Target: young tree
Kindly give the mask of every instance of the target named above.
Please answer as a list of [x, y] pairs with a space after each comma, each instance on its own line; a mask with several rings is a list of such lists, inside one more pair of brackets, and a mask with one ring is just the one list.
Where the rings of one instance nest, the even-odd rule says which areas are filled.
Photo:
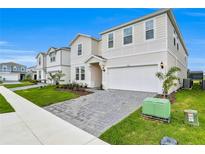
[[177, 82], [174, 81], [179, 81], [179, 79], [176, 75], [177, 71], [178, 72], [182, 70], [178, 67], [174, 66], [175, 67], [171, 67], [168, 71], [167, 73], [157, 72], [156, 75], [159, 79], [163, 81], [163, 95], [165, 99], [167, 97], [165, 96], [169, 93], [167, 92], [172, 88], [170, 87], [177, 86]]
[[65, 81], [60, 79], [66, 75], [61, 72], [63, 71], [58, 71], [58, 72], [54, 74], [50, 73], [49, 74], [49, 78], [48, 79], [54, 84], [59, 85], [60, 80], [61, 81]]

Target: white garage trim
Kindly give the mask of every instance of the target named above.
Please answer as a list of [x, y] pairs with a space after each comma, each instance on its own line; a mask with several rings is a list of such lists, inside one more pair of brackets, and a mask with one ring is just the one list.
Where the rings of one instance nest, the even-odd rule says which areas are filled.
[[107, 66], [107, 69], [122, 68], [131, 67], [137, 67], [150, 66], [158, 66], [158, 64], [139, 64], [141, 65], [137, 64], [139, 65], [126, 65], [112, 66]]
[[154, 92], [158, 92], [159, 81], [155, 74], [158, 70], [158, 65], [156, 64], [149, 64], [145, 65], [140, 65], [124, 66], [112, 67], [108, 68], [108, 89], [113, 89], [128, 90], [139, 91]]

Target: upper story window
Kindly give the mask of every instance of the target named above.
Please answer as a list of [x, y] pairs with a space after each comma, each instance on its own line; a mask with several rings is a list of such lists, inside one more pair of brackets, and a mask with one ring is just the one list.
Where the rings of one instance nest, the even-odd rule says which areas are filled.
[[81, 68], [81, 80], [85, 80], [85, 67], [83, 65]]
[[187, 65], [187, 57], [185, 55], [184, 60]]
[[132, 43], [133, 39], [132, 41], [132, 27], [128, 27], [130, 28], [125, 28], [123, 32], [124, 36], [123, 39], [123, 43], [124, 45]]
[[179, 50], [179, 44], [177, 42], [177, 50]]
[[76, 74], [75, 72], [76, 76], [76, 80], [79, 80], [79, 67], [76, 67]]
[[176, 44], [176, 38], [174, 37], [173, 41], [174, 39], [174, 47]]
[[22, 66], [21, 71], [24, 72], [25, 70], [24, 66], [23, 68]]
[[17, 67], [15, 65], [13, 68], [13, 71], [17, 71]]
[[111, 34], [108, 34], [108, 48], [113, 48], [114, 44], [114, 38], [113, 33], [109, 33]]
[[82, 44], [78, 44], [78, 55], [82, 55]]
[[7, 70], [7, 66], [6, 65], [2, 65], [4, 66], [2, 67], [4, 72], [8, 71]]
[[55, 52], [52, 52], [50, 55], [50, 62], [55, 62], [56, 60], [56, 56]]
[[145, 21], [145, 26], [146, 40], [153, 39], [154, 37], [154, 20], [150, 20], [146, 22]]
[[41, 57], [39, 57], [38, 62], [39, 65], [41, 65]]

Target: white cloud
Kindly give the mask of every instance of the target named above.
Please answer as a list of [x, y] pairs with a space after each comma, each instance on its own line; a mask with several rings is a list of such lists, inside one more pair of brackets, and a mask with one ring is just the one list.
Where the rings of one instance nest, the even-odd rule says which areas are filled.
[[8, 42], [6, 41], [0, 41], [0, 46], [3, 46], [8, 44]]
[[190, 58], [189, 61], [190, 66], [189, 64], [190, 67], [188, 67], [192, 70], [201, 70], [205, 71], [205, 58]]
[[199, 12], [186, 12], [185, 14], [190, 16], [199, 17], [205, 17], [205, 13]]
[[30, 66], [35, 64], [35, 60], [36, 52], [34, 51], [26, 50], [22, 50], [6, 49], [0, 49], [0, 63], [2, 62], [6, 62], [10, 61], [20, 63], [25, 65]]

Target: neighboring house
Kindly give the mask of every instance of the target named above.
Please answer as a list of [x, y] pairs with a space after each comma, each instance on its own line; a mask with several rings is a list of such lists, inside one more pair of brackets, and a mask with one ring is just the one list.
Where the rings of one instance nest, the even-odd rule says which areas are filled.
[[180, 31], [171, 9], [162, 9], [153, 13], [129, 22], [109, 29], [101, 33], [101, 39], [99, 40], [87, 35], [79, 34], [70, 42], [71, 50], [71, 82], [86, 83], [90, 87], [99, 87], [101, 86], [105, 89], [111, 89], [130, 90], [162, 93], [162, 83], [155, 75], [157, 71], [165, 72], [173, 66], [177, 66], [181, 68], [181, 72], [178, 75], [181, 81], [177, 88], [173, 88], [170, 92], [182, 86], [182, 79], [187, 77], [187, 65], [188, 53]]
[[70, 48], [66, 47], [60, 48], [56, 48], [52, 47], [45, 53], [39, 53], [36, 58], [37, 60], [37, 65], [36, 69], [37, 73], [37, 80], [38, 80], [49, 83], [52, 82], [49, 80], [50, 76], [49, 73], [54, 74], [60, 71], [65, 75], [62, 79], [61, 83], [69, 83], [70, 81]]
[[36, 66], [32, 66], [32, 67], [27, 68], [27, 72], [26, 75], [30, 75], [32, 80], [37, 80], [37, 77]]
[[12, 62], [7, 62], [5, 63], [0, 63], [0, 80], [5, 81], [19, 81], [24, 79], [26, 72], [26, 66]]
[[46, 53], [41, 52], [36, 56], [37, 62], [36, 68], [37, 76], [37, 80], [41, 81], [42, 82], [46, 82]]

